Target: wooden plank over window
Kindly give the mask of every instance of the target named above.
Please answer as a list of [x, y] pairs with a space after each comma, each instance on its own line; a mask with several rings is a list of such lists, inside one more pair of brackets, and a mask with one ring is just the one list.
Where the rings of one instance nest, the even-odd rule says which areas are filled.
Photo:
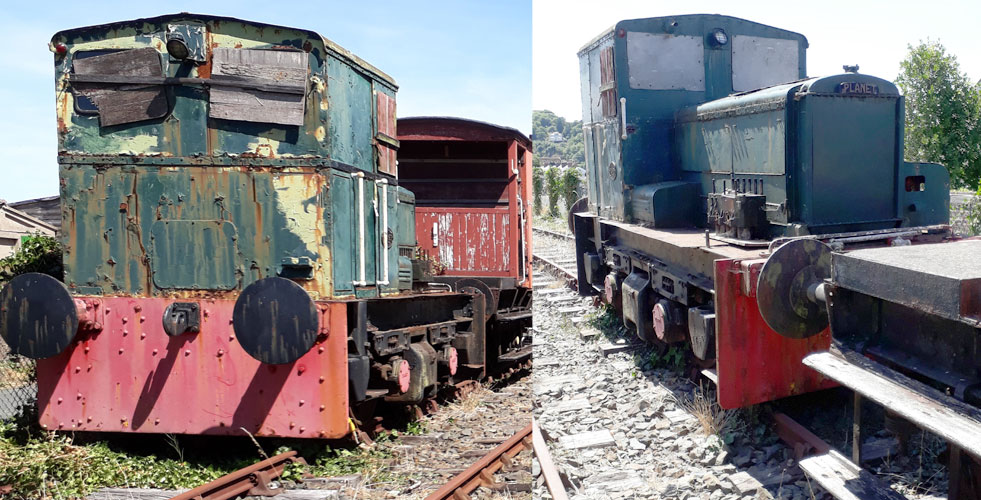
[[398, 146], [396, 127], [396, 99], [382, 92], [376, 91], [376, 123], [377, 131], [375, 144], [378, 154], [378, 172], [396, 176], [396, 150]]
[[304, 117], [305, 93], [308, 68], [308, 55], [302, 51], [214, 48], [211, 78], [217, 80], [261, 81], [296, 88], [300, 93], [279, 93], [240, 88], [215, 86], [211, 88], [209, 117], [213, 118], [242, 121], [302, 126]]
[[[72, 86], [75, 92], [91, 100], [98, 110], [100, 126], [104, 127], [161, 118], [168, 114], [169, 108], [164, 87], [160, 85], [137, 85], [90, 83], [77, 83]], [[76, 57], [73, 62], [73, 72], [78, 75], [159, 77], [163, 76], [160, 54], [155, 48], [132, 49], [89, 57]]]
[[613, 47], [612, 45], [603, 49], [600, 53], [600, 95], [603, 117], [611, 117], [617, 115], [616, 100], [615, 74], [614, 67]]

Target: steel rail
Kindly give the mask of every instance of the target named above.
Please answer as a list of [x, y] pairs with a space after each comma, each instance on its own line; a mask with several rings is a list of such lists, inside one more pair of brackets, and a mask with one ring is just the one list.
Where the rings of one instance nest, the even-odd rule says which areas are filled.
[[574, 240], [574, 236], [553, 231], [541, 228], [533, 227], [533, 231], [541, 233], [555, 238], [567, 240]]
[[221, 500], [232, 499], [244, 494], [252, 496], [274, 496], [282, 492], [283, 488], [275, 482], [282, 474], [287, 464], [295, 462], [305, 463], [302, 457], [297, 457], [297, 451], [288, 451], [226, 475], [215, 480], [175, 496], [170, 500]]
[[553, 500], [568, 500], [567, 492], [556, 467], [553, 461], [549, 450], [536, 420], [533, 417], [532, 424], [533, 427], [532, 432], [534, 453], [538, 460], [541, 471], [545, 481], [546, 486]]
[[481, 458], [463, 472], [454, 477], [447, 483], [425, 498], [425, 500], [441, 500], [466, 498], [480, 486], [494, 487], [500, 484], [493, 481], [493, 474], [500, 469], [521, 451], [532, 448], [531, 437], [533, 425], [529, 424]]

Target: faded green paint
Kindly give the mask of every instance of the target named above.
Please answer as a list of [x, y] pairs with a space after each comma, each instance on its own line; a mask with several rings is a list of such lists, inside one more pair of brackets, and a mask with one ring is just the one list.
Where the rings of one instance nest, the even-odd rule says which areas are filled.
[[[158, 220], [151, 226], [151, 261], [153, 285], [161, 289], [198, 289], [200, 283], [208, 283], [211, 288], [222, 290], [234, 289], [238, 283], [235, 263], [237, 254], [237, 236], [234, 224], [215, 220]], [[204, 261], [208, 265], [199, 265]]]
[[[171, 296], [233, 295], [260, 278], [287, 274], [316, 298], [353, 296], [366, 297], [397, 293], [398, 245], [381, 248], [382, 235], [402, 233], [403, 213], [412, 214], [413, 204], [398, 203], [397, 186], [376, 183], [377, 157], [375, 146], [374, 91], [395, 96], [394, 80], [314, 32], [215, 17], [183, 14], [66, 31], [54, 35], [52, 42], [68, 46], [67, 56], [56, 56], [56, 77], [66, 282], [75, 293]], [[197, 84], [167, 86], [169, 110], [164, 118], [101, 128], [97, 115], [77, 112], [69, 76], [75, 55], [85, 51], [130, 49], [152, 47], [159, 51], [165, 77], [209, 78], [212, 50], [219, 47], [261, 49], [299, 49], [309, 53], [308, 81], [301, 127], [208, 118], [209, 89]], [[203, 25], [207, 62], [199, 65], [171, 60], [164, 47], [167, 25]], [[359, 275], [358, 178], [347, 171], [350, 167], [365, 172], [363, 198], [366, 286], [353, 286]], [[382, 188], [388, 193], [388, 228], [380, 228]], [[388, 286], [380, 285], [384, 253], [389, 253]], [[309, 264], [309, 272], [296, 270]]]

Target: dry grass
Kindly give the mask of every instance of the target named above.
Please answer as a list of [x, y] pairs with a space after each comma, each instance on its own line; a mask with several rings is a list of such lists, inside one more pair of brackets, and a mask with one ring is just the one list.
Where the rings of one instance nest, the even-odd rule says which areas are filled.
[[678, 404], [690, 413], [696, 418], [703, 433], [707, 435], [717, 435], [722, 437], [726, 434], [738, 431], [743, 426], [735, 410], [726, 410], [721, 408], [712, 394], [707, 394], [701, 386], [690, 395], [677, 400]]

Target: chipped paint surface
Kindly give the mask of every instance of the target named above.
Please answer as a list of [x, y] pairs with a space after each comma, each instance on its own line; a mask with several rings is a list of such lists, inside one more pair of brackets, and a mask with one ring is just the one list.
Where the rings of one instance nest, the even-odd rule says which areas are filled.
[[[436, 260], [444, 266], [446, 275], [477, 276], [506, 276], [512, 272], [510, 242], [512, 229], [507, 209], [492, 209], [471, 208], [464, 209], [450, 208], [418, 207], [417, 212], [417, 236], [421, 251], [426, 255]], [[436, 231], [435, 238], [432, 231], [435, 226]]]
[[[180, 15], [60, 32], [52, 39], [68, 46], [67, 55], [55, 55], [65, 253], [66, 281], [75, 293], [184, 297], [231, 296], [258, 279], [287, 273], [316, 298], [397, 294], [398, 247], [389, 248], [389, 285], [353, 290], [354, 276], [340, 276], [348, 282], [338, 284], [333, 262], [353, 267], [359, 228], [337, 211], [352, 212], [351, 198], [356, 198], [357, 183], [331, 184], [352, 177], [331, 167], [333, 161], [374, 174], [377, 163], [374, 139], [373, 91], [395, 97], [395, 84], [372, 68], [357, 66], [361, 61], [312, 32], [206, 16]], [[81, 110], [69, 78], [75, 58], [91, 51], [144, 49], [149, 46], [157, 50], [166, 77], [211, 77], [211, 54], [215, 48], [303, 50], [309, 61], [303, 125], [293, 126], [208, 118], [208, 86], [189, 84], [167, 86], [169, 113], [164, 117], [102, 128], [97, 109]], [[395, 228], [400, 210], [412, 211], [412, 204], [397, 204], [394, 190], [389, 195], [389, 228], [381, 229], [374, 182], [369, 180], [366, 200], [369, 276], [383, 282], [379, 234]], [[166, 26], [185, 23], [203, 26], [201, 44], [208, 58], [203, 64], [185, 64], [170, 58], [165, 49]], [[179, 233], [186, 243], [172, 246], [155, 241], [155, 233], [162, 239]], [[226, 252], [207, 247], [220, 243], [235, 249]], [[296, 259], [310, 259], [312, 267], [288, 263]], [[345, 202], [335, 206], [332, 197]]]
[[[364, 63], [349, 53], [311, 32], [287, 28], [274, 28], [256, 23], [229, 22], [223, 18], [183, 14], [148, 20], [57, 33], [53, 39], [69, 47], [66, 56], [56, 56], [56, 85], [58, 89], [59, 150], [64, 153], [85, 154], [151, 154], [167, 156], [211, 155], [218, 156], [256, 155], [263, 157], [332, 157], [368, 171], [375, 170], [375, 151], [361, 146], [371, 142], [373, 123], [371, 105], [373, 87], [394, 98], [395, 84], [386, 76]], [[115, 51], [153, 47], [159, 52], [164, 77], [191, 77], [210, 78], [211, 67], [210, 56], [215, 48], [302, 50], [309, 54], [308, 78], [303, 127], [299, 130], [295, 127], [208, 119], [208, 88], [192, 84], [168, 87], [168, 113], [166, 118], [133, 123], [129, 126], [100, 129], [98, 114], [76, 112], [74, 90], [68, 80], [75, 59], [93, 51]], [[199, 65], [183, 64], [170, 58], [165, 49], [167, 24], [203, 24], [208, 61]], [[149, 136], [161, 137], [152, 142]], [[329, 100], [339, 104], [330, 107]], [[338, 150], [333, 155], [328, 147]], [[327, 81], [340, 83], [328, 86]]]
[[340, 438], [348, 434], [347, 347], [347, 319], [345, 303], [322, 303], [325, 334], [310, 351], [293, 363], [282, 365], [265, 365], [249, 356], [228, 329], [234, 300], [202, 300], [201, 332], [168, 337], [160, 321], [169, 299], [101, 298], [106, 310], [104, 319], [106, 331], [76, 339], [72, 347], [54, 357], [38, 361], [38, 407], [40, 424], [50, 430], [242, 435], [242, 427], [254, 435], [306, 438]]

